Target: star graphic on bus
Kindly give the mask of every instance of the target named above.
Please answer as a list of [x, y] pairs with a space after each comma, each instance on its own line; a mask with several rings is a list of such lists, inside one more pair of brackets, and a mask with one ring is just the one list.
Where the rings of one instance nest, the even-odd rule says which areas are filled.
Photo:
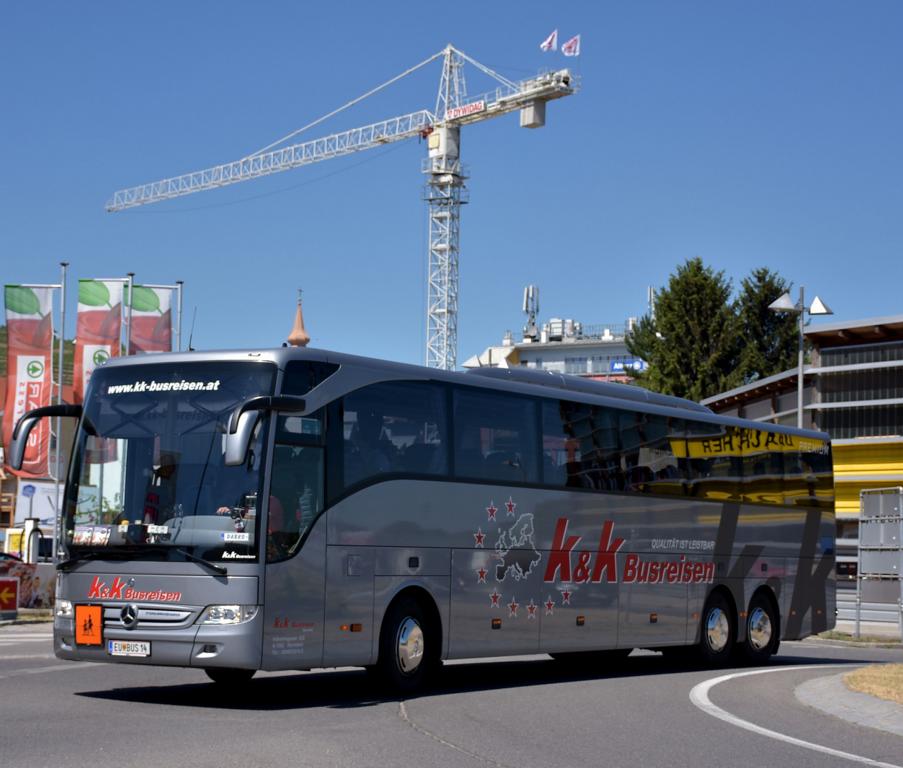
[[570, 599], [572, 594], [567, 588], [561, 592], [562, 600], [562, 605], [570, 605]]
[[483, 531], [479, 527], [477, 532], [473, 534], [475, 541], [475, 546], [479, 548], [483, 548], [484, 544], [485, 533], [481, 532]]
[[533, 599], [531, 597], [530, 603], [526, 606], [528, 613], [527, 619], [536, 619], [536, 611], [538, 606], [535, 604]]
[[487, 516], [487, 521], [495, 521], [496, 517], [497, 509], [494, 504], [494, 501], [490, 501], [490, 505], [486, 508]]
[[498, 608], [500, 607], [500, 600], [501, 594], [494, 589], [492, 593], [488, 594], [491, 601], [491, 607]]
[[507, 515], [511, 517], [515, 517], [515, 511], [517, 504], [513, 500], [510, 495], [508, 500], [505, 504], [507, 511]]
[[517, 612], [519, 605], [513, 597], [512, 600], [508, 605], [509, 613], [509, 617], [517, 618]]
[[477, 571], [478, 577], [478, 583], [486, 583], [487, 570], [482, 567]]
[[549, 595], [545, 604], [545, 615], [552, 615], [554, 611], [555, 604], [550, 595]]

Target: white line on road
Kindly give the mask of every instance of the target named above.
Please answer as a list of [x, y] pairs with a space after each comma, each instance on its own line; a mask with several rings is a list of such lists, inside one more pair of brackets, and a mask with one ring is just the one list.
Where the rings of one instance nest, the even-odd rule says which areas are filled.
[[79, 669], [86, 666], [93, 666], [94, 662], [68, 662], [66, 663], [57, 665], [40, 667], [15, 670], [7, 673], [0, 673], [0, 680], [26, 675], [39, 674], [50, 672], [55, 672]]
[[689, 698], [694, 705], [708, 714], [740, 728], [777, 740], [807, 749], [836, 757], [879, 768], [903, 768], [898, 765], [875, 760], [800, 739], [762, 727], [731, 714], [711, 702], [708, 695], [710, 690], [719, 684], [742, 677], [777, 672], [822, 669], [833, 667], [848, 667], [849, 665], [830, 664], [832, 665], [777, 667], [730, 674], [711, 679], [698, 684], [690, 691]]

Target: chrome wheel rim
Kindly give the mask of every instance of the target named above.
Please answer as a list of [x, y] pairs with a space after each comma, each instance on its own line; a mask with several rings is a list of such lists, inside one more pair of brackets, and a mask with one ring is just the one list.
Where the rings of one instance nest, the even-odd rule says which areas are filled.
[[399, 670], [405, 674], [414, 674], [423, 660], [424, 646], [422, 629], [415, 619], [407, 617], [400, 624], [397, 636], [396, 649], [396, 657]]
[[749, 615], [748, 628], [749, 643], [755, 650], [760, 651], [764, 649], [770, 644], [772, 637], [772, 624], [766, 611], [758, 607]]
[[708, 644], [712, 651], [719, 653], [725, 649], [729, 641], [730, 629], [729, 621], [727, 615], [721, 608], [715, 607], [708, 613], [706, 624], [706, 635]]

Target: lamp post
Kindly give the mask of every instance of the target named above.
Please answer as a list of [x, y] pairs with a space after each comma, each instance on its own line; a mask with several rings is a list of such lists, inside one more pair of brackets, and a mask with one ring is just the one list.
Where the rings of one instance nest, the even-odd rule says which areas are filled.
[[805, 291], [804, 286], [800, 286], [798, 300], [795, 304], [787, 291], [769, 305], [768, 310], [780, 313], [793, 313], [799, 315], [798, 334], [797, 427], [803, 428], [804, 351], [804, 330], [806, 322], [805, 315], [829, 315], [834, 313], [817, 295], [809, 307], [805, 307]]

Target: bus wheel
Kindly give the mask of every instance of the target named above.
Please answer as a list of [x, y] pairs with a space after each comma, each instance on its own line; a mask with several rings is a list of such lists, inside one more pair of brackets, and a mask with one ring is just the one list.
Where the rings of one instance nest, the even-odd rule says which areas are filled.
[[702, 615], [701, 638], [698, 648], [702, 661], [710, 666], [721, 666], [727, 663], [731, 655], [736, 637], [735, 620], [731, 606], [726, 599], [720, 592], [716, 591], [709, 596]]
[[402, 694], [410, 694], [420, 689], [425, 683], [438, 659], [438, 638], [434, 637], [423, 609], [418, 601], [410, 597], [404, 597], [393, 604], [385, 617], [382, 625], [377, 669], [384, 681], [395, 691]]
[[766, 662], [777, 649], [779, 641], [779, 627], [773, 604], [766, 594], [760, 592], [753, 596], [749, 606], [746, 629], [746, 638], [743, 644], [743, 650], [746, 660], [754, 664], [761, 664]]
[[205, 668], [205, 672], [210, 679], [218, 685], [229, 687], [235, 687], [243, 685], [250, 681], [255, 674], [255, 670], [248, 669], [226, 668]]

